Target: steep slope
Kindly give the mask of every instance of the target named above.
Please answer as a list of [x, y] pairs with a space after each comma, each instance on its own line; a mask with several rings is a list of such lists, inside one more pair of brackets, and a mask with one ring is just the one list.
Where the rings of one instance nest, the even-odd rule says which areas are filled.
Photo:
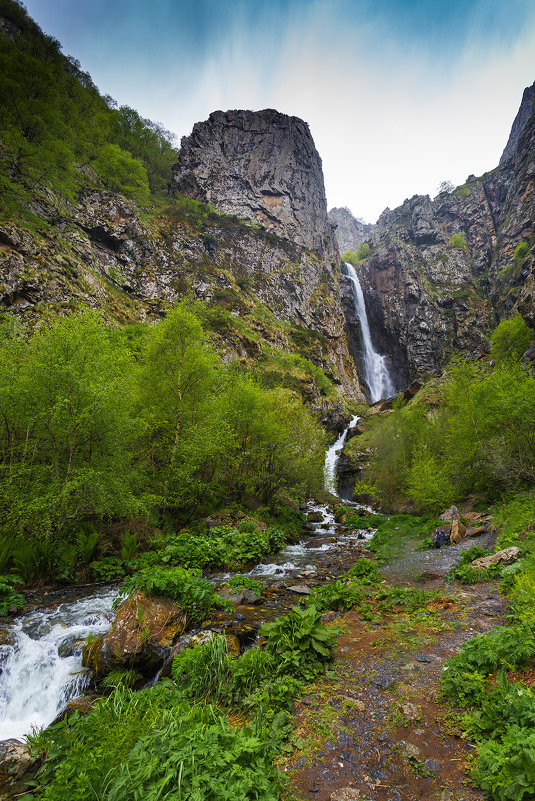
[[348, 208], [333, 208], [328, 212], [329, 220], [336, 226], [335, 235], [341, 254], [350, 251], [355, 251], [360, 244], [368, 240], [372, 234], [374, 226], [354, 217]]

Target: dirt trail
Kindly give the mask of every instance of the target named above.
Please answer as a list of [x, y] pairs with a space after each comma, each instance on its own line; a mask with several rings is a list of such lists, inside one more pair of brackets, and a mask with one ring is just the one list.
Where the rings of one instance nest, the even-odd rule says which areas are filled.
[[[460, 555], [451, 548], [430, 556], [432, 568], [425, 571], [430, 581], [412, 586], [439, 589], [451, 600], [435, 602], [419, 613], [389, 615], [374, 623], [363, 623], [357, 611], [338, 617], [345, 631], [340, 638], [334, 668], [328, 677], [312, 686], [297, 707], [296, 729], [302, 740], [303, 750], [294, 752], [283, 767], [291, 774], [293, 791], [298, 798], [319, 801], [414, 801], [418, 799], [435, 799], [439, 801], [475, 801], [485, 797], [469, 780], [469, 759], [472, 749], [459, 735], [446, 705], [437, 702], [438, 683], [446, 660], [458, 651], [465, 641], [504, 622], [505, 607], [495, 584], [485, 584], [469, 587], [445, 586], [443, 576]], [[415, 575], [415, 562], [430, 563], [418, 554], [413, 554], [385, 571], [390, 583], [398, 584], [411, 573]]]

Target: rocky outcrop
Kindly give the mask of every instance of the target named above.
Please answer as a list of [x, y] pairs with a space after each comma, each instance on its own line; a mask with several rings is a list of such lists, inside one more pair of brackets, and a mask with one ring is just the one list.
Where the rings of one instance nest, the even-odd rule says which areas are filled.
[[513, 123], [508, 141], [500, 159], [500, 164], [513, 156], [518, 146], [519, 140], [522, 133], [529, 121], [532, 115], [535, 114], [535, 81], [530, 87], [526, 87], [524, 91], [520, 107]]
[[213, 112], [206, 121], [195, 124], [191, 135], [182, 139], [178, 161], [173, 167], [171, 190], [201, 201], [209, 202], [219, 211], [235, 215], [309, 249], [315, 248], [333, 259], [336, 254], [332, 225], [328, 221], [321, 161], [315, 147], [307, 124], [299, 118], [287, 116], [271, 109], [256, 112], [241, 110]]
[[329, 220], [336, 226], [335, 233], [336, 240], [341, 254], [350, 251], [356, 251], [359, 245], [368, 240], [371, 236], [374, 228], [373, 224], [365, 223], [362, 220], [355, 218], [347, 207], [341, 208], [333, 208], [328, 212]]
[[[439, 372], [454, 352], [462, 351], [475, 358], [488, 350], [487, 338], [492, 321], [520, 310], [529, 325], [535, 324], [534, 242], [535, 238], [535, 120], [533, 116], [519, 136], [516, 150], [500, 167], [478, 179], [471, 175], [465, 184], [432, 199], [428, 196], [415, 196], [393, 211], [385, 210], [378, 220], [371, 237], [372, 253], [358, 267], [371, 325], [383, 352], [389, 353], [398, 386], [416, 374]], [[515, 251], [521, 242], [526, 243], [526, 251], [520, 259]]]
[[93, 669], [99, 678], [105, 675], [114, 667], [139, 670], [144, 676], [151, 677], [169, 654], [172, 647], [186, 628], [187, 616], [170, 597], [152, 597], [136, 590], [118, 607], [115, 621], [110, 631], [84, 647], [83, 664]]

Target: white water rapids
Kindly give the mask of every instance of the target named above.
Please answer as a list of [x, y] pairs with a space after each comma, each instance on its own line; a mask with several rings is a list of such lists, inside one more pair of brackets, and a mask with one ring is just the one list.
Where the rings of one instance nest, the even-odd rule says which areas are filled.
[[84, 642], [89, 634], [100, 634], [109, 629], [113, 619], [112, 604], [117, 592], [116, 588], [70, 603], [64, 603], [54, 609], [38, 610], [18, 618], [5, 630], [12, 643], [0, 645], [0, 740], [11, 738], [22, 738], [33, 729], [48, 725], [69, 699], [82, 693], [89, 683], [89, 673], [81, 668], [81, 654]]
[[360, 321], [362, 335], [363, 357], [364, 377], [369, 389], [371, 404], [381, 399], [390, 397], [395, 394], [395, 389], [386, 364], [384, 356], [379, 354], [375, 349], [372, 342], [363, 293], [357, 273], [352, 265], [344, 262], [347, 269], [347, 274], [353, 285], [355, 309]]

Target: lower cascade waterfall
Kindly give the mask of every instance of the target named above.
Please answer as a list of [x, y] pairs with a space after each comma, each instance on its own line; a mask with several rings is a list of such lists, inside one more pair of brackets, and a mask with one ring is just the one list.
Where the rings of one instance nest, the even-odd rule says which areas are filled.
[[355, 310], [360, 321], [362, 336], [364, 377], [370, 393], [370, 402], [374, 403], [383, 398], [388, 398], [395, 394], [395, 389], [386, 364], [384, 356], [379, 354], [374, 348], [371, 338], [370, 330], [365, 305], [363, 293], [357, 273], [352, 265], [344, 262], [348, 276], [353, 285]]
[[118, 589], [104, 591], [70, 603], [64, 603], [53, 609], [38, 610], [19, 617], [6, 630], [6, 636], [0, 650], [0, 740], [11, 738], [22, 738], [36, 728], [49, 725], [68, 700], [83, 693], [90, 680], [90, 673], [81, 667], [83, 645], [89, 634], [101, 634], [109, 629], [113, 620], [112, 604]]
[[359, 419], [359, 415], [355, 415], [351, 420], [348, 427], [344, 429], [332, 446], [327, 450], [324, 463], [324, 486], [327, 491], [338, 497], [336, 482], [336, 467], [346, 440], [349, 429], [356, 425]]

